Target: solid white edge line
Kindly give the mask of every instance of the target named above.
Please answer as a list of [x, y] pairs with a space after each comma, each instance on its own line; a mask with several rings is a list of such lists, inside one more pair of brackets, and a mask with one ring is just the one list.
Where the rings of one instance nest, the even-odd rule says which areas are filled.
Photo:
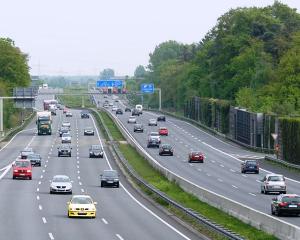
[[[190, 238], [189, 238], [182, 233], [178, 230], [165, 221], [149, 209], [144, 205], [137, 200], [124, 186], [121, 182], [120, 185], [123, 189], [131, 198], [134, 201], [141, 207], [145, 210], [151, 215], [163, 223], [168, 227], [181, 236], [185, 239], [190, 240]], [[97, 135], [100, 142], [101, 147], [103, 148], [103, 145], [99, 134], [98, 129], [95, 123], [94, 118], [92, 115], [91, 118], [93, 122], [94, 126], [96, 130]], [[109, 161], [105, 152], [104, 150], [104, 154], [107, 164], [108, 164], [110, 169], [112, 169], [111, 165]]]

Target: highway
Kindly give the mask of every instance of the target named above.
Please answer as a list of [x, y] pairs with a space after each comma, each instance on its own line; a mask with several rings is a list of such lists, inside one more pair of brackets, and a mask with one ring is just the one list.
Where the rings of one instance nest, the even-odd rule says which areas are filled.
[[[271, 199], [276, 195], [265, 195], [260, 193], [260, 181], [265, 174], [272, 172], [274, 168], [261, 169], [259, 174], [241, 174], [240, 170], [241, 160], [238, 158], [252, 158], [261, 159], [264, 155], [246, 150], [236, 145], [229, 143], [217, 138], [186, 122], [167, 116], [167, 122], [158, 122], [158, 126], [148, 126], [148, 122], [150, 118], [157, 118], [160, 114], [152, 112], [143, 111], [143, 114], [137, 117], [137, 123], [142, 123], [144, 126], [144, 133], [133, 133], [133, 124], [128, 124], [127, 121], [131, 113], [125, 111], [123, 115], [115, 115], [130, 132], [131, 134], [146, 151], [164, 167], [197, 185], [257, 210], [271, 215], [271, 207], [270, 209]], [[174, 149], [174, 156], [159, 156], [158, 149], [147, 148], [147, 135], [153, 131], [158, 131], [159, 126], [164, 126], [168, 128], [169, 132], [169, 136], [161, 136], [162, 143], [168, 143], [172, 145]], [[205, 155], [205, 161], [203, 164], [199, 163], [188, 163], [188, 153], [192, 150], [197, 150], [202, 151]], [[287, 193], [293, 193], [300, 194], [299, 175], [297, 179], [287, 177]], [[300, 217], [290, 217], [286, 216], [279, 219], [295, 225], [300, 226]], [[105, 99], [102, 96], [94, 95], [96, 100], [101, 108]], [[114, 103], [124, 110], [126, 101], [114, 102]], [[109, 97], [109, 101], [113, 103], [113, 98]], [[279, 172], [275, 173], [281, 173], [280, 168], [276, 168]], [[269, 166], [265, 164], [261, 165], [265, 167]], [[293, 178], [297, 174], [291, 174]], [[283, 170], [283, 174], [287, 172]]]
[[[138, 194], [127, 182], [121, 173], [120, 178], [121, 188], [100, 188], [99, 174], [106, 169], [117, 168], [98, 131], [92, 118], [86, 119], [80, 119], [80, 110], [72, 110], [73, 117], [67, 118], [59, 111], [57, 116], [54, 116], [53, 123], [54, 133], [50, 136], [37, 136], [35, 122], [34, 120], [26, 129], [18, 134], [5, 146], [0, 151], [0, 227], [1, 239], [25, 240], [26, 239], [36, 240], [51, 239], [77, 240], [87, 239], [91, 240], [96, 239], [115, 240], [140, 239], [146, 240], [155, 239], [203, 239], [177, 222], [169, 215], [160, 210]], [[56, 174], [64, 174], [69, 176], [73, 182], [73, 194], [89, 194], [94, 200], [98, 202], [96, 219], [71, 219], [67, 217], [67, 203], [70, 199], [71, 195], [49, 194], [50, 179]], [[24, 147], [31, 147], [42, 156], [42, 166], [33, 168], [33, 180], [13, 180], [10, 165], [18, 157], [19, 153]], [[72, 138], [72, 157], [57, 157], [57, 147], [62, 143], [57, 131], [64, 119], [70, 121]], [[89, 145], [102, 143], [106, 154], [103, 159], [87, 157]], [[83, 129], [88, 126], [93, 126], [96, 132], [95, 136], [83, 136]], [[41, 109], [42, 96], [38, 98], [37, 103]], [[52, 98], [44, 95], [45, 99]]]

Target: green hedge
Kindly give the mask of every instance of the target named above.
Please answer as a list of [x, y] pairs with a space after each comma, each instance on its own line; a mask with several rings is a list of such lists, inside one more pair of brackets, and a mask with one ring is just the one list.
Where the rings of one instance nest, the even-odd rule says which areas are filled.
[[281, 144], [280, 149], [282, 152], [283, 159], [288, 162], [295, 164], [300, 164], [300, 118], [290, 118], [284, 117], [279, 119], [280, 132]]

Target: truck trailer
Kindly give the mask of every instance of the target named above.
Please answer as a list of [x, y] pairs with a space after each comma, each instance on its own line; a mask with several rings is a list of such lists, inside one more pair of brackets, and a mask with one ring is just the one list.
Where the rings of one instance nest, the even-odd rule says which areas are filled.
[[52, 124], [51, 112], [47, 111], [43, 111], [41, 112], [37, 112], [36, 124], [37, 124], [38, 135], [51, 135], [52, 133], [52, 128], [51, 124]]

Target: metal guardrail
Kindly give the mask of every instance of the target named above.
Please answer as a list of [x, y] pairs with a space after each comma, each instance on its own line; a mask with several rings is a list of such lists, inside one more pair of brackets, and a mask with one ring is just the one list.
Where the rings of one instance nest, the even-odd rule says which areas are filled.
[[285, 166], [292, 168], [299, 169], [300, 171], [300, 165], [289, 163], [285, 161], [278, 159], [268, 156], [265, 156], [265, 159], [276, 163], [279, 163]]
[[[237, 234], [211, 221], [190, 209], [184, 207], [178, 203], [168, 197], [163, 193], [142, 179], [129, 164], [123, 155], [120, 151], [117, 145], [113, 140], [108, 129], [106, 127], [100, 114], [93, 109], [92, 110], [98, 115], [111, 142], [110, 142], [113, 149], [117, 156], [120, 160], [122, 164], [126, 169], [126, 170], [130, 175], [136, 182], [144, 187], [149, 191], [153, 193], [159, 197], [170, 205], [184, 213], [192, 219], [203, 225], [207, 227], [213, 231], [229, 239], [236, 240], [243, 240], [243, 238]], [[103, 107], [102, 109], [107, 112]]]

